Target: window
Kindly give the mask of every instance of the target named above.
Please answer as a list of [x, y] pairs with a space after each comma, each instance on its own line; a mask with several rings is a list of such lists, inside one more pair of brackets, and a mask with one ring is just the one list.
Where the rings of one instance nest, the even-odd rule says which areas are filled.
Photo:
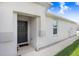
[[57, 34], [57, 25], [54, 25], [53, 28], [53, 34]]

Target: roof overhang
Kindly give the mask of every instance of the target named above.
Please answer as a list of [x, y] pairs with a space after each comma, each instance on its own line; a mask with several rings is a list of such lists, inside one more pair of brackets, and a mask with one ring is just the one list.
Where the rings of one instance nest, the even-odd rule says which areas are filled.
[[51, 5], [51, 3], [49, 2], [34, 2], [36, 3], [46, 7], [50, 7]]
[[59, 19], [64, 20], [72, 23], [77, 24], [76, 22], [69, 19], [65, 18], [61, 16], [56, 15], [48, 11], [46, 15], [57, 20], [57, 19], [61, 18]]

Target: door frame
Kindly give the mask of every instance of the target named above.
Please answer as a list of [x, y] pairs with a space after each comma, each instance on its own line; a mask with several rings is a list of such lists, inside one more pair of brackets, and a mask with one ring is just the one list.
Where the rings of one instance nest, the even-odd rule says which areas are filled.
[[[17, 20], [18, 14], [28, 16], [36, 18], [33, 20], [36, 20], [37, 23], [36, 28], [37, 26], [36, 35], [36, 39], [33, 40], [35, 40], [35, 44], [34, 42], [35, 46], [32, 47], [36, 50], [38, 50], [37, 41], [39, 38], [38, 39], [39, 33], [40, 28], [41, 29], [39, 21], [41, 20], [41, 16], [28, 13], [21, 12], [17, 11], [13, 11], [13, 30], [14, 36], [16, 47], [16, 52], [17, 50], [18, 45], [17, 42], [17, 22], [18, 18]], [[29, 26], [30, 22], [28, 20], [28, 43], [30, 43], [30, 34], [29, 31], [30, 33], [29, 28], [30, 30]], [[17, 51], [17, 53], [18, 53], [18, 52]]]

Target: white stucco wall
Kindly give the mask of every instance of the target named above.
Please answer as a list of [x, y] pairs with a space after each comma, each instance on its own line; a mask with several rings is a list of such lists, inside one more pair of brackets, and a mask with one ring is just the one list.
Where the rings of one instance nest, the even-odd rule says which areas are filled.
[[[46, 17], [46, 39], [41, 41], [41, 44], [40, 42], [39, 47], [42, 47], [53, 44], [53, 43], [66, 39], [67, 41], [66, 37], [67, 38], [76, 34], [77, 26], [78, 25], [69, 21], [61, 20], [61, 18], [57, 18], [57, 19], [49, 17]], [[55, 22], [57, 21], [58, 28], [57, 29], [57, 34], [53, 34], [53, 25], [57, 23]], [[71, 39], [71, 38], [70, 37], [70, 39]], [[75, 38], [75, 40], [76, 40], [76, 39]]]
[[[47, 16], [45, 20], [45, 25], [46, 23], [45, 27], [46, 25], [45, 34], [45, 39], [40, 40], [40, 38], [38, 42], [40, 42], [38, 44], [38, 48], [40, 48], [53, 44], [57, 42], [65, 39], [76, 34], [77, 26], [78, 25], [69, 21], [61, 20], [61, 18], [56, 18], [58, 19], [52, 18]], [[53, 34], [53, 25], [56, 24], [56, 21], [58, 26], [57, 30], [57, 34]], [[76, 40], [76, 39], [75, 38], [75, 40]]]
[[[35, 3], [30, 3], [32, 2], [28, 3], [30, 2], [26, 3], [19, 3], [21, 2], [17, 3], [13, 3], [9, 2], [11, 3], [0, 3], [0, 55], [17, 55], [17, 27], [16, 29], [17, 25], [17, 15], [15, 14], [18, 14], [14, 12], [19, 12], [27, 14], [35, 15], [36, 16], [40, 16], [40, 20], [42, 20], [41, 24], [42, 26], [41, 25], [41, 30], [43, 30], [44, 32], [45, 28], [45, 17], [46, 7], [43, 6]], [[42, 38], [39, 39], [42, 40], [46, 38], [44, 37]]]

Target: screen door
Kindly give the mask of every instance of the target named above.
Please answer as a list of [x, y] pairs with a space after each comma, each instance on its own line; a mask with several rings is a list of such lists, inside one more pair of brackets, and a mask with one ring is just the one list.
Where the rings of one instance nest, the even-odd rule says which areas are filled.
[[18, 36], [17, 34], [18, 38], [17, 42], [18, 44], [21, 43], [28, 42], [28, 22], [26, 21], [18, 21], [18, 27], [17, 32], [18, 30]]

